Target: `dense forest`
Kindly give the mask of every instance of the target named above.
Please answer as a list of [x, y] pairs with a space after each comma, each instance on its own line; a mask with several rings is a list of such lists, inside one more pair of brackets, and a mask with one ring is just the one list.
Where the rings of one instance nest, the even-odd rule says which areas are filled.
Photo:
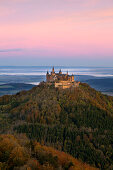
[[7, 95], [0, 98], [0, 133], [22, 134], [26, 134], [30, 141], [38, 141], [41, 145], [49, 148], [52, 147], [62, 152], [65, 152], [80, 160], [100, 169], [113, 170], [113, 97], [101, 94], [101, 93], [93, 89], [86, 84], [81, 83], [78, 88], [72, 88], [63, 90], [55, 88], [52, 86], [48, 86], [44, 83], [43, 83], [36, 87], [35, 87], [29, 91], [23, 91], [11, 96]]
[[13, 169], [18, 170], [82, 170], [80, 169], [89, 170], [96, 170], [96, 168], [93, 168], [88, 165], [81, 162], [69, 155], [63, 152], [61, 152], [52, 148], [53, 147], [49, 147], [42, 145], [36, 141], [29, 140], [25, 135], [19, 134], [21, 135], [12, 136], [14, 135], [0, 135], [0, 168], [4, 170], [8, 169], [11, 170]]

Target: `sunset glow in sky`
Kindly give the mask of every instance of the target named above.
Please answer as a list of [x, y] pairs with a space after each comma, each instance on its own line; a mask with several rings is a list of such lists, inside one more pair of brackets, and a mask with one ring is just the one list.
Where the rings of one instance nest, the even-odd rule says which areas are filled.
[[[0, 61], [1, 59], [0, 65], [41, 65], [52, 64], [56, 63], [57, 65], [63, 63], [64, 59], [70, 64], [75, 65], [86, 65], [113, 66], [113, 4], [113, 0], [0, 0]], [[59, 59], [61, 59], [61, 63], [58, 63]]]

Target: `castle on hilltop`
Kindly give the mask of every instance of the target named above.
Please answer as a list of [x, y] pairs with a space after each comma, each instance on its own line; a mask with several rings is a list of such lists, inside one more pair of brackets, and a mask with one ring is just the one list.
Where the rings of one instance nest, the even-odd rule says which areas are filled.
[[60, 73], [55, 73], [54, 67], [53, 66], [52, 71], [49, 75], [49, 73], [47, 70], [46, 79], [47, 84], [51, 85], [54, 84], [56, 88], [62, 88], [63, 89], [73, 87], [78, 87], [80, 83], [81, 82], [76, 82], [74, 79], [74, 75], [68, 75], [68, 71], [67, 74], [62, 74], [61, 68], [59, 72]]

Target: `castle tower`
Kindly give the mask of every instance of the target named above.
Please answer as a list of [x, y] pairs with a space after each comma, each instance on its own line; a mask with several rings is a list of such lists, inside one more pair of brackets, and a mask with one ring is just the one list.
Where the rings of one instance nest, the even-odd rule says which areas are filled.
[[51, 75], [54, 76], [55, 76], [54, 66], [52, 69]]
[[48, 83], [49, 79], [49, 72], [47, 70], [46, 76], [46, 80]]
[[60, 68], [59, 74], [62, 74], [62, 72]]
[[71, 79], [73, 83], [74, 81], [74, 75], [72, 73]]
[[52, 73], [56, 72], [54, 70], [54, 66], [52, 69]]
[[68, 70], [67, 72], [67, 77], [68, 75]]

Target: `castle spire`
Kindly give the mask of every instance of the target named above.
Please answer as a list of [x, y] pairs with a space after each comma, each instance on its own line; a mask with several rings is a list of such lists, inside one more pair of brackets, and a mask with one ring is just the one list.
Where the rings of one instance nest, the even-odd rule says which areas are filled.
[[68, 72], [67, 70], [67, 74], [68, 76]]
[[54, 74], [54, 67], [53, 65], [52, 71]]

